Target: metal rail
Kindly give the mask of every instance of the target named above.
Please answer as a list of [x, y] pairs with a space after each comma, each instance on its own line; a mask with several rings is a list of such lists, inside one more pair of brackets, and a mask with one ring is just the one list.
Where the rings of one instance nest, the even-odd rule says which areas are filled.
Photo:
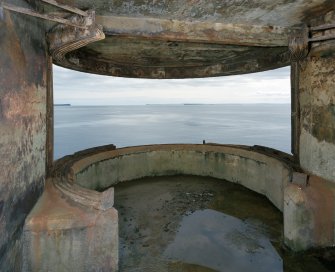
[[331, 35], [326, 35], [318, 37], [313, 38], [309, 38], [308, 41], [311, 42], [318, 42], [322, 41], [331, 40], [335, 39], [335, 34]]
[[335, 28], [335, 24], [325, 24], [327, 25], [322, 25], [314, 27], [310, 27], [310, 31], [318, 31], [331, 29]]
[[[312, 33], [313, 32], [319, 32], [329, 30], [335, 30], [335, 23], [333, 24], [327, 24], [318, 26], [310, 27], [309, 29], [311, 35]], [[331, 33], [327, 34], [324, 34], [320, 36], [308, 38], [308, 42], [317, 42], [329, 40], [335, 39], [335, 34]]]

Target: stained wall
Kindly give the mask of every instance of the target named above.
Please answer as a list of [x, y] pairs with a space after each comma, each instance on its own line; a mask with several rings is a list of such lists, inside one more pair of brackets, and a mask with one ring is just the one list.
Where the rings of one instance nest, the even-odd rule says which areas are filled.
[[[46, 158], [46, 110], [47, 66], [45, 32], [41, 21], [28, 16], [23, 16], [0, 8], [0, 157], [0, 271], [19, 271], [21, 267], [21, 245], [20, 241], [25, 218], [36, 202], [43, 188], [46, 170], [45, 164]], [[26, 1], [6, 1], [11, 4], [26, 7]]]
[[[300, 121], [300, 162], [305, 171], [316, 175], [335, 183], [335, 41], [330, 41], [317, 44], [313, 44], [309, 57], [300, 63], [299, 70]], [[331, 23], [335, 18], [335, 14], [329, 13], [324, 19], [313, 23], [317, 25]], [[333, 34], [332, 30], [323, 34]]]
[[322, 58], [317, 57], [309, 60], [301, 70], [300, 89], [301, 117], [300, 154], [300, 161], [303, 168], [307, 171], [324, 178], [335, 182], [335, 72], [335, 57]]

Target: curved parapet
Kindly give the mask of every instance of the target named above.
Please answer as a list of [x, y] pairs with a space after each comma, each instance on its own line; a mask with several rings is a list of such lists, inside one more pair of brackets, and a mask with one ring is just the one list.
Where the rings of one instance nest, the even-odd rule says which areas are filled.
[[[109, 197], [113, 192], [113, 186], [118, 183], [146, 177], [172, 175], [188, 175], [207, 176], [225, 180], [239, 184], [265, 196], [283, 213], [284, 225], [284, 242], [292, 249], [297, 251], [315, 247], [326, 247], [334, 244], [334, 207], [333, 202], [335, 191], [331, 183], [316, 177], [301, 173], [301, 169], [294, 162], [292, 156], [269, 148], [258, 146], [245, 146], [210, 144], [169, 144], [167, 145], [154, 145], [130, 147], [117, 149], [113, 146], [106, 146], [79, 152], [61, 159], [56, 163], [54, 183], [61, 192], [67, 197], [77, 202], [81, 201], [85, 204], [92, 207], [101, 207], [101, 203], [107, 207], [112, 203]], [[101, 202], [87, 201], [88, 191], [93, 199], [97, 193]], [[297, 193], [304, 198], [296, 197]]]
[[85, 191], [75, 190], [80, 194], [86, 196], [86, 189], [103, 191], [120, 182], [151, 176], [174, 175], [188, 175], [209, 176], [237, 183], [266, 196], [279, 210], [283, 210], [283, 190], [291, 180], [292, 168], [289, 155], [276, 154], [268, 149], [263, 149], [255, 147], [208, 144], [201, 145], [181, 144], [174, 145], [155, 145], [131, 147], [118, 149], [111, 147], [100, 148], [86, 153], [77, 153], [73, 156], [61, 160], [56, 165], [55, 176], [58, 176], [55, 183], [57, 187], [68, 190], [70, 196], [73, 190], [67, 189], [60, 182], [64, 184], [64, 176], [66, 185], [68, 189], [70, 183], [73, 188], [83, 187]]
[[114, 201], [114, 190], [112, 187], [100, 192], [86, 188], [76, 184], [74, 180], [73, 164], [80, 162], [86, 158], [95, 155], [106, 152], [106, 151], [115, 150], [115, 145], [107, 145], [78, 152], [73, 155], [65, 157], [57, 161], [54, 167], [52, 182], [55, 187], [67, 198], [79, 204], [88, 208], [92, 208], [103, 211], [107, 210], [113, 207]]

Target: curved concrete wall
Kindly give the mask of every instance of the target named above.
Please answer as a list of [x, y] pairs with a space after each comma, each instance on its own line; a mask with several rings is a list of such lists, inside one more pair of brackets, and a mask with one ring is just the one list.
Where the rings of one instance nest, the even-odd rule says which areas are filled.
[[[59, 239], [50, 238], [50, 233], [55, 230], [58, 234], [59, 229], [54, 230], [52, 224], [44, 224], [45, 228], [40, 229], [39, 220], [54, 222], [55, 218], [71, 218], [69, 224], [60, 224], [65, 234], [68, 225], [83, 224], [83, 215], [89, 219], [92, 214], [96, 215], [102, 213], [106, 214], [106, 222], [102, 222], [93, 226], [98, 229], [109, 224], [113, 226], [113, 232], [110, 227], [104, 228], [99, 237], [91, 241], [90, 235], [86, 240], [75, 231], [71, 235], [65, 236], [64, 242], [70, 239], [75, 239], [83, 247], [71, 247], [58, 252], [57, 258], [65, 262], [69, 254], [81, 256], [82, 252], [77, 248], [89, 248], [84, 245], [93, 242], [98, 250], [103, 250], [101, 241], [108, 242], [109, 252], [102, 257], [112, 259], [110, 267], [114, 269], [117, 265], [118, 256], [117, 243], [117, 211], [113, 208], [114, 192], [113, 185], [122, 182], [151, 176], [174, 175], [188, 175], [209, 176], [240, 184], [267, 197], [277, 208], [283, 212], [284, 224], [284, 243], [293, 250], [298, 251], [314, 247], [325, 247], [334, 245], [334, 184], [320, 178], [307, 175], [300, 170], [299, 166], [295, 165], [290, 155], [266, 148], [241, 146], [212, 144], [196, 145], [180, 144], [176, 145], [161, 145], [141, 146], [116, 149], [113, 145], [94, 148], [78, 152], [73, 155], [64, 157], [56, 162], [49, 192], [43, 194], [57, 193], [57, 199], [52, 201], [52, 207], [57, 210], [46, 220], [45, 214], [51, 209], [40, 199], [37, 210], [32, 212], [26, 225], [29, 240], [31, 244], [45, 244], [45, 240], [51, 240], [52, 247], [57, 248], [59, 244]], [[58, 207], [65, 201], [70, 207], [63, 210], [73, 211], [73, 207], [80, 211], [71, 216], [61, 213]], [[84, 259], [87, 265], [93, 264], [100, 255], [93, 256]], [[31, 259], [49, 263], [55, 258], [45, 259], [36, 257]], [[90, 228], [92, 225], [90, 220], [85, 220], [85, 228]], [[50, 252], [50, 247], [42, 251]], [[50, 199], [49, 194], [43, 199]], [[40, 232], [38, 236], [31, 234]]]
[[102, 190], [123, 181], [127, 181], [144, 177], [168, 175], [177, 175], [181, 174], [205, 176], [209, 176], [237, 183], [266, 196], [279, 210], [283, 211], [283, 190], [290, 181], [292, 171], [290, 167], [279, 159], [254, 151], [250, 148], [246, 147], [215, 145], [209, 145], [159, 145], [131, 147], [102, 152], [85, 157], [77, 161], [73, 164], [70, 172], [75, 183], [89, 189], [98, 190]]

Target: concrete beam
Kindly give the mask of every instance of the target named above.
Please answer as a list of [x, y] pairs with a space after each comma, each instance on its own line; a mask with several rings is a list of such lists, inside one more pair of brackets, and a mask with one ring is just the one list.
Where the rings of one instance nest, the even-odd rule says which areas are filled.
[[288, 46], [288, 28], [277, 26], [268, 26], [224, 23], [208, 21], [191, 21], [171, 20], [155, 18], [146, 18], [110, 16], [97, 16], [96, 21], [103, 26], [105, 34], [113, 36], [119, 36], [133, 38], [135, 37], [149, 39], [188, 42], [207, 43], [233, 45], [252, 46], [269, 47], [284, 46]]

